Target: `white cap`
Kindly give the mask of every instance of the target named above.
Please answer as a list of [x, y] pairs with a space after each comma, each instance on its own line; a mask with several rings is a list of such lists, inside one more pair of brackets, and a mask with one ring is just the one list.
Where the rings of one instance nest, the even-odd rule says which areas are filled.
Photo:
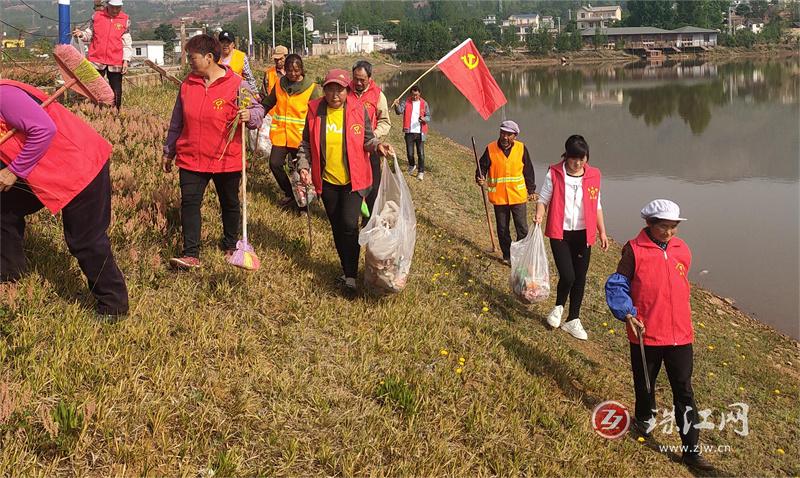
[[687, 219], [680, 217], [680, 208], [675, 202], [665, 199], [657, 199], [648, 203], [641, 211], [641, 217], [644, 219], [654, 218], [672, 221], [684, 221]]
[[123, 1], [121, 0], [107, 0], [107, 4], [110, 6], [123, 6]]

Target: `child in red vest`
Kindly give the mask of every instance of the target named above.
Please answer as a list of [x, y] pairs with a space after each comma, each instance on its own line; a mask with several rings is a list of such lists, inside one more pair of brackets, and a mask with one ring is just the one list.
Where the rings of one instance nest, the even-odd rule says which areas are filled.
[[[424, 144], [426, 140], [429, 124], [431, 120], [431, 113], [429, 104], [422, 98], [419, 86], [415, 85], [410, 88], [410, 94], [401, 105], [397, 99], [392, 104], [396, 113], [403, 116], [403, 129], [406, 146], [407, 157], [409, 165], [408, 174], [412, 174], [417, 171], [417, 180], [424, 180], [425, 162]], [[415, 164], [414, 155], [415, 148], [417, 153], [417, 161]]]
[[[636, 237], [625, 244], [616, 272], [609, 277], [605, 287], [607, 304], [616, 318], [625, 321], [630, 347], [630, 353], [636, 399], [634, 428], [646, 438], [656, 426], [655, 409], [655, 380], [663, 362], [672, 389], [675, 418], [684, 448], [683, 461], [687, 465], [708, 470], [712, 466], [700, 455], [698, 449], [699, 431], [696, 425], [699, 421], [691, 383], [693, 364], [693, 333], [690, 302], [690, 285], [687, 277], [691, 262], [691, 251], [685, 242], [674, 236], [682, 219], [677, 204], [669, 200], [657, 199], [646, 205], [640, 213], [647, 225]], [[644, 367], [639, 347], [640, 336], [643, 340], [647, 374], [651, 385], [649, 392], [643, 371]]]
[[[550, 166], [541, 191], [534, 220], [537, 225], [544, 219], [545, 209], [549, 206], [545, 234], [550, 240], [551, 248], [559, 276], [555, 306], [547, 317], [547, 323], [553, 327], [560, 327], [574, 337], [583, 340], [588, 338], [579, 318], [592, 246], [598, 232], [602, 249], [607, 251], [608, 245], [600, 200], [601, 176], [599, 169], [589, 166], [589, 146], [581, 135], [572, 135], [567, 140], [561, 162]], [[569, 313], [566, 322], [560, 323], [568, 295], [570, 302]]]

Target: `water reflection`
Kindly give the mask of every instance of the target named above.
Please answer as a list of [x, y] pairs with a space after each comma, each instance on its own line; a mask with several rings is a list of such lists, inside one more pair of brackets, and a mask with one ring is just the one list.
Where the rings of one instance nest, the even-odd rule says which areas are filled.
[[[511, 105], [528, 109], [542, 104], [560, 112], [602, 106], [623, 106], [627, 103], [630, 116], [640, 119], [648, 126], [657, 127], [667, 118], [676, 116], [682, 119], [693, 134], [701, 135], [711, 123], [714, 109], [738, 101], [753, 104], [767, 103], [798, 104], [798, 93], [800, 89], [800, 68], [796, 59], [763, 63], [748, 61], [720, 65], [697, 61], [665, 62], [659, 67], [643, 62], [619, 66], [591, 66], [503, 69], [493, 72]], [[423, 81], [423, 89], [428, 96], [434, 95], [437, 103], [445, 106], [436, 109], [436, 117], [444, 122], [471, 112], [471, 107], [441, 74], [432, 74]], [[409, 71], [394, 76], [385, 86], [388, 92], [398, 92], [416, 77], [417, 72]]]
[[[544, 176], [546, 165], [558, 161], [565, 138], [574, 133], [584, 134], [591, 146], [591, 160], [604, 171], [604, 201], [609, 232], [617, 239], [632, 237], [642, 225], [637, 212], [646, 201], [660, 196], [676, 199], [690, 219], [681, 232], [694, 247], [696, 270], [709, 270], [707, 275], [693, 277], [720, 294], [735, 298], [743, 309], [794, 337], [800, 338], [798, 319], [799, 259], [800, 151], [800, 60], [792, 58], [718, 64], [702, 62], [666, 62], [660, 66], [649, 64], [516, 68], [492, 71], [510, 102], [485, 123], [458, 91], [441, 74], [429, 74], [420, 85], [433, 110], [432, 127], [468, 147], [472, 135], [480, 146], [496, 139], [497, 127], [505, 115], [521, 124], [520, 138], [530, 148], [538, 179]], [[389, 98], [395, 96], [421, 72], [403, 72], [384, 85]], [[432, 176], [438, 175], [436, 158], [428, 155]]]

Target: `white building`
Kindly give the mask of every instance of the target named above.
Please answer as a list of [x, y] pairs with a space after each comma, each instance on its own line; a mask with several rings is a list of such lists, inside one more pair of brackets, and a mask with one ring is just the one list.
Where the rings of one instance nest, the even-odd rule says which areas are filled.
[[537, 14], [518, 14], [516, 15], [512, 15], [502, 23], [502, 29], [509, 28], [513, 28], [520, 42], [524, 42], [527, 35], [537, 31], [540, 26], [540, 16]]
[[164, 42], [160, 40], [138, 40], [132, 42], [133, 51], [132, 60], [136, 60], [143, 61], [148, 59], [157, 65], [164, 65]]
[[391, 41], [385, 40], [382, 35], [370, 34], [368, 30], [360, 30], [353, 34], [349, 34], [345, 42], [345, 53], [371, 53], [377, 51], [396, 50], [396, 43]]
[[488, 15], [482, 20], [485, 26], [486, 25], [494, 25], [498, 22], [495, 15]]
[[607, 6], [593, 7], [589, 4], [578, 9], [576, 14], [577, 26], [579, 30], [584, 30], [588, 28], [607, 28], [613, 21], [621, 21], [622, 15], [620, 6]]

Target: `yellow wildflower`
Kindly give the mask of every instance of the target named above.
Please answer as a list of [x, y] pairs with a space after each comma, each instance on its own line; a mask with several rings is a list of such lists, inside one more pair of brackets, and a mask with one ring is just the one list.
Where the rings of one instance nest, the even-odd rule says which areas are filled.
[[773, 392], [777, 395], [781, 393], [779, 389], [775, 389]]
[[461, 367], [457, 368], [455, 370], [456, 375], [457, 374], [461, 374], [463, 370], [462, 369]]
[[490, 309], [486, 306], [485, 305], [482, 309], [482, 312], [488, 312], [489, 310]]
[[780, 455], [784, 455], [785, 453], [785, 452], [782, 448], [778, 448], [777, 450], [776, 448], [776, 453]]
[[642, 437], [638, 437], [637, 440], [640, 443], [644, 443], [645, 441], [646, 440]]
[[440, 353], [441, 356], [447, 356], [449, 352], [445, 349], [441, 349], [439, 353]]
[[708, 347], [707, 347], [709, 351], [713, 351], [715, 348], [715, 346], [713, 345], [708, 345]]

